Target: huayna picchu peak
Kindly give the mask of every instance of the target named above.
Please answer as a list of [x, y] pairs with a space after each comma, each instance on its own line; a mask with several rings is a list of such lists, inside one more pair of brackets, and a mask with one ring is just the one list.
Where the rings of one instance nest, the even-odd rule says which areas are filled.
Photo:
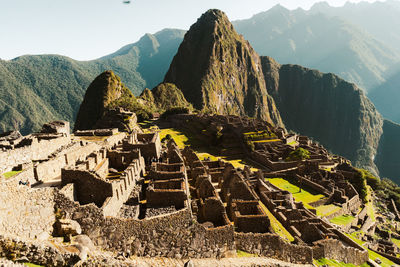
[[173, 83], [183, 92], [186, 99], [197, 109], [210, 113], [244, 115], [264, 119], [275, 125], [284, 126], [272, 97], [268, 95], [262, 72], [260, 58], [247, 41], [236, 32], [225, 14], [221, 11], [213, 9], [208, 11], [201, 16], [195, 24], [191, 26], [179, 48], [163, 81]]
[[[9, 62], [0, 60], [0, 88], [18, 86], [17, 94], [0, 94], [0, 129], [11, 122], [15, 128], [0, 134], [0, 266], [167, 266], [256, 266], [287, 267], [306, 266], [333, 267], [400, 266], [400, 186], [383, 176], [400, 177], [400, 160], [397, 156], [400, 145], [400, 125], [383, 118], [361, 88], [335, 75], [293, 64], [280, 64], [270, 55], [259, 55], [235, 29], [225, 12], [210, 8], [186, 31], [166, 29], [155, 34], [146, 34], [137, 43], [125, 46], [115, 53], [93, 61], [81, 62], [59, 56], [27, 56]], [[259, 25], [271, 22], [271, 27], [259, 33], [271, 32], [286, 39], [283, 27], [277, 27], [275, 19], [296, 24], [300, 35], [305, 31], [312, 35], [314, 29], [308, 27], [307, 10], [291, 11], [278, 4], [270, 10], [243, 22], [247, 29], [253, 21]], [[46, 88], [35, 92], [52, 103], [54, 110], [66, 109], [63, 119], [44, 106], [41, 113], [1, 121], [2, 116], [14, 115], [21, 110], [35, 110], [42, 103], [28, 91], [11, 111], [1, 105], [24, 91], [27, 84]], [[15, 73], [28, 73], [32, 70], [42, 73], [23, 76], [23, 82], [13, 78], [3, 79]], [[36, 104], [22, 109], [20, 103], [30, 96]], [[51, 84], [45, 84], [47, 74], [54, 88], [49, 95], [44, 94]], [[79, 106], [76, 101], [82, 88], [87, 89]], [[327, 12], [329, 6], [322, 4], [311, 9]], [[297, 18], [304, 16], [304, 28], [297, 25]], [[37, 130], [27, 134], [29, 123]], [[287, 40], [292, 49], [296, 49], [294, 41]], [[47, 122], [40, 129], [37, 122]]]

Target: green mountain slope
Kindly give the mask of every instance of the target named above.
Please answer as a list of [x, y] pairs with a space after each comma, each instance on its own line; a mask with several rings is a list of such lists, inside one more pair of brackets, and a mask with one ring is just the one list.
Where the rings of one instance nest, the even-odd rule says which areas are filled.
[[252, 45], [259, 54], [272, 56], [282, 63], [298, 64], [325, 72], [332, 72], [368, 91], [372, 88], [385, 81], [385, 73], [392, 66], [400, 61], [400, 56], [399, 52], [375, 38], [362, 28], [348, 22], [347, 18], [335, 17], [316, 12], [310, 12], [299, 9], [291, 11], [279, 5], [267, 11], [256, 15], [249, 19], [234, 22], [235, 27]]
[[196, 109], [219, 114], [225, 114], [246, 115], [261, 118], [275, 125], [283, 126], [279, 113], [271, 96], [268, 95], [260, 65], [260, 58], [247, 41], [237, 33], [225, 14], [218, 10], [210, 10], [205, 13], [191, 26], [177, 52], [165, 77], [164, 82], [173, 83], [182, 91], [185, 97]]
[[[93, 79], [105, 70], [112, 69], [121, 78], [134, 94], [139, 95], [145, 87], [152, 87], [160, 83], [184, 35], [184, 31], [167, 29], [153, 35], [147, 34], [136, 43], [124, 47], [115, 53], [93, 61], [78, 61], [62, 56], [54, 55], [24, 56], [8, 61], [0, 61], [0, 132], [13, 129], [18, 129], [25, 134], [37, 130], [45, 122], [50, 120], [59, 119], [74, 121], [85, 91]], [[153, 40], [155, 45], [149, 46], [149, 40]]]

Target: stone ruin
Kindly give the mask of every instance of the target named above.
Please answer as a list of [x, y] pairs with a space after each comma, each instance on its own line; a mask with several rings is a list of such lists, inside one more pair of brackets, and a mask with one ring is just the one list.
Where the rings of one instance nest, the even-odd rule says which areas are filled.
[[[334, 203], [342, 205], [342, 210], [356, 210], [359, 206], [358, 194], [344, 179], [348, 173], [338, 171], [334, 173], [320, 170], [321, 164], [339, 164], [339, 160], [329, 156], [323, 148], [294, 135], [286, 135], [283, 129], [273, 129], [268, 123], [231, 116], [217, 116], [211, 119], [204, 116], [205, 121], [213, 121], [209, 128], [213, 131], [226, 131], [230, 132], [223, 146], [240, 149], [244, 130], [256, 132], [266, 129], [281, 141], [270, 144], [261, 144], [256, 147], [273, 164], [280, 161], [290, 149], [288, 144], [294, 141], [311, 147], [313, 158], [309, 161], [288, 165], [280, 164], [278, 169], [270, 169], [268, 163], [257, 161], [266, 167], [264, 171], [252, 172], [248, 169], [236, 169], [228, 162], [200, 160], [194, 151], [187, 147], [181, 151], [172, 139], [166, 144], [162, 144], [158, 132], [148, 133], [135, 132], [121, 133], [116, 128], [78, 131], [72, 136], [66, 129], [69, 125], [58, 122], [44, 126], [42, 132], [24, 138], [16, 133], [0, 137], [4, 151], [16, 158], [3, 172], [13, 169], [16, 165], [35, 162], [23, 168], [22, 172], [0, 184], [2, 192], [10, 192], [0, 196], [0, 201], [10, 202], [15, 194], [20, 194], [22, 201], [44, 198], [39, 217], [33, 215], [37, 210], [17, 202], [4, 210], [0, 210], [0, 218], [14, 210], [13, 221], [0, 222], [0, 233], [10, 233], [29, 239], [46, 241], [52, 236], [68, 235], [66, 240], [73, 240], [74, 235], [84, 234], [98, 247], [105, 250], [126, 255], [185, 258], [224, 257], [235, 254], [238, 249], [259, 255], [296, 263], [311, 264], [315, 258], [324, 257], [361, 265], [368, 259], [368, 253], [338, 230], [305, 208], [302, 203], [295, 202], [291, 193], [278, 189], [263, 178], [270, 176], [291, 178], [308, 186], [313, 186], [326, 196], [323, 203]], [[294, 242], [289, 242], [276, 234], [272, 229], [269, 212], [285, 227], [294, 238]], [[38, 158], [33, 152], [23, 159], [19, 158], [20, 148], [42, 154]], [[36, 226], [25, 231], [16, 223]], [[22, 180], [32, 181], [29, 186], [17, 185]], [[22, 146], [24, 140], [33, 140], [30, 145]]]

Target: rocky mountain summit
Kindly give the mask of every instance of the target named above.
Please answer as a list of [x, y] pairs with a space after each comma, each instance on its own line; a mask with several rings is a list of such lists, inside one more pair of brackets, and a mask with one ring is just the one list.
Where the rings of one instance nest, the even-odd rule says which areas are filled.
[[264, 119], [275, 125], [284, 126], [273, 99], [267, 92], [261, 68], [261, 62], [258, 55], [244, 38], [237, 33], [225, 14], [218, 10], [209, 10], [200, 17], [196, 23], [191, 26], [177, 52], [163, 81], [176, 84], [182, 91], [186, 99], [197, 109], [212, 113], [225, 114], [246, 115]]

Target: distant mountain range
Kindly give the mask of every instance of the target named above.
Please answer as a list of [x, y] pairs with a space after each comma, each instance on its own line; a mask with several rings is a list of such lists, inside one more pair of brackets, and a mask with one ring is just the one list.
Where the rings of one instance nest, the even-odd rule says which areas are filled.
[[77, 113], [85, 91], [93, 79], [105, 70], [111, 69], [121, 77], [126, 85], [131, 89], [134, 94], [139, 95], [145, 87], [154, 87], [162, 80], [177, 49], [186, 31], [171, 29], [166, 29], [154, 34], [146, 34], [138, 42], [124, 47], [112, 54], [93, 61], [77, 61], [64, 56], [54, 55], [22, 56], [9, 61], [0, 61], [0, 132], [13, 129], [18, 129], [25, 134], [37, 130], [45, 122], [56, 119], [62, 119], [74, 122]]
[[292, 11], [278, 5], [268, 11], [258, 14], [249, 19], [234, 22], [235, 28], [248, 39], [258, 53], [262, 55], [273, 56], [278, 62], [285, 63], [298, 64], [325, 72], [332, 72], [368, 91], [385, 81], [385, 75], [386, 71], [400, 61], [400, 52], [376, 38], [360, 25], [352, 24], [348, 19], [347, 14], [338, 17], [329, 15], [331, 10], [329, 6], [323, 9], [317, 6], [309, 11], [299, 9]]
[[291, 11], [279, 5], [245, 20], [235, 21], [233, 23], [238, 32], [244, 35], [259, 54], [271, 56], [281, 63], [299, 64], [306, 67], [317, 69], [324, 72], [332, 72], [366, 90], [371, 99], [384, 117], [400, 123], [400, 110], [395, 107], [400, 96], [400, 40], [400, 1], [390, 0], [385, 2], [378, 1], [373, 3], [361, 2], [356, 4], [348, 3], [341, 7], [333, 7], [325, 2], [317, 3], [309, 10], [298, 9]]
[[[0, 61], [0, 132], [16, 128], [25, 133], [37, 130], [42, 123], [55, 119], [74, 121], [86, 88], [94, 78], [105, 70], [112, 69], [135, 95], [139, 95], [145, 87], [152, 88], [163, 81], [176, 84], [187, 100], [196, 108], [207, 112], [245, 115], [263, 118], [278, 125], [283, 123], [287, 128], [313, 137], [333, 152], [346, 156], [358, 166], [380, 171], [394, 180], [400, 177], [400, 158], [394, 158], [390, 148], [399, 146], [400, 140], [395, 136], [400, 130], [400, 125], [384, 120], [360, 88], [332, 74], [325, 74], [304, 67], [316, 68], [325, 72], [332, 72], [344, 78], [362, 85], [369, 93], [384, 117], [398, 122], [396, 105], [400, 95], [399, 87], [400, 71], [396, 71], [400, 63], [400, 52], [386, 42], [396, 42], [396, 28], [383, 29], [388, 32], [394, 32], [390, 38], [379, 40], [372, 24], [360, 19], [349, 20], [347, 8], [354, 9], [356, 15], [371, 9], [384, 10], [391, 9], [388, 16], [394, 23], [398, 2], [378, 3], [379, 9], [373, 4], [348, 5], [338, 9], [321, 4], [315, 6], [309, 11], [299, 10], [289, 11], [279, 5], [248, 20], [233, 22], [239, 32], [249, 39], [250, 44], [237, 34], [230, 22], [217, 12], [209, 20], [205, 17], [194, 35], [195, 28], [184, 37], [186, 31], [166, 29], [155, 34], [146, 34], [136, 43], [125, 46], [113, 54], [91, 61], [83, 62], [56, 55], [24, 56], [8, 61]], [[379, 11], [377, 23], [384, 19], [383, 11]], [[278, 63], [268, 57], [258, 57], [256, 50], [261, 55], [277, 58]], [[279, 63], [300, 63], [306, 67], [295, 65]], [[219, 24], [214, 25], [215, 16], [223, 19], [217, 19]], [[209, 22], [213, 25], [204, 27]]]

